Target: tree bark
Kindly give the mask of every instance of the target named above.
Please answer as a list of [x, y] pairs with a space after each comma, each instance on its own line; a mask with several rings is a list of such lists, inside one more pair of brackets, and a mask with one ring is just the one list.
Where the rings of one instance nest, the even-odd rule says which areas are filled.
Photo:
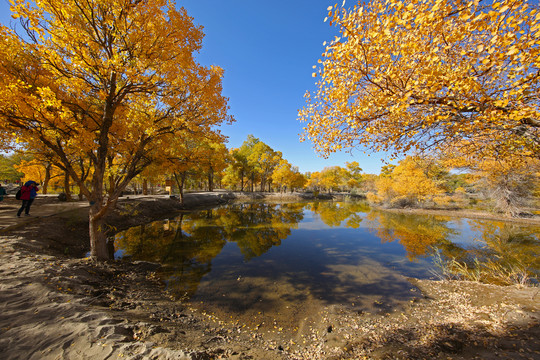
[[174, 172], [174, 176], [178, 187], [179, 189], [180, 198], [180, 202], [183, 206], [184, 202], [184, 186], [187, 173], [184, 171], [180, 173], [180, 179], [176, 172]]
[[48, 184], [50, 180], [51, 176], [51, 172], [50, 171], [52, 166], [50, 163], [46, 163], [45, 168], [45, 177], [42, 186], [42, 194], [47, 194], [48, 190]]
[[244, 189], [244, 172], [242, 171], [240, 172], [241, 184], [241, 190], [243, 193]]
[[89, 213], [89, 230], [91, 249], [91, 257], [96, 260], [105, 260], [114, 258], [114, 251], [111, 257], [105, 229], [105, 224], [104, 219], [101, 213], [102, 208], [100, 204], [95, 203], [90, 206]]
[[70, 201], [72, 198], [71, 194], [70, 181], [70, 177], [68, 172], [65, 172], [64, 175], [64, 191], [66, 195], [66, 201]]
[[208, 191], [213, 191], [213, 170], [211, 167], [208, 172]]
[[112, 197], [112, 195], [116, 189], [116, 187], [115, 180], [113, 176], [110, 176], [108, 177], [109, 187], [108, 191], [109, 197]]

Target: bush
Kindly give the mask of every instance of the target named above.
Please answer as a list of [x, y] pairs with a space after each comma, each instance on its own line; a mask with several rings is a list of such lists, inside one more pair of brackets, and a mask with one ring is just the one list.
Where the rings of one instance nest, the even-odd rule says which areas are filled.
[[416, 207], [418, 203], [414, 200], [408, 197], [404, 196], [400, 196], [395, 198], [390, 201], [390, 206], [395, 208], [399, 208]]

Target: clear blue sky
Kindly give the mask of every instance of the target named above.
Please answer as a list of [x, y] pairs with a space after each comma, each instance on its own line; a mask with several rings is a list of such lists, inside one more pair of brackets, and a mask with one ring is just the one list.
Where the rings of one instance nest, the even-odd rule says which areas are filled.
[[[304, 172], [321, 171], [324, 167], [334, 165], [345, 166], [345, 162], [358, 161], [366, 173], [379, 173], [384, 154], [373, 154], [369, 157], [360, 151], [353, 152], [353, 156], [345, 152], [333, 155], [327, 160], [317, 156], [310, 142], [300, 143], [299, 138], [303, 125], [297, 118], [297, 113], [304, 105], [304, 92], [315, 90], [315, 79], [311, 77], [313, 67], [324, 51], [323, 41], [331, 40], [337, 33], [337, 29], [324, 22], [328, 6], [335, 4], [337, 0], [275, 0], [269, 1], [227, 0], [177, 0], [177, 6], [183, 6], [196, 24], [203, 26], [205, 35], [202, 52], [196, 57], [202, 65], [218, 65], [226, 71], [223, 82], [224, 94], [229, 98], [230, 112], [236, 119], [234, 125], [223, 127], [222, 132], [229, 137], [228, 147], [239, 147], [250, 133], [283, 154], [284, 158]], [[0, 0], [0, 21], [4, 24], [10, 24], [8, 0]]]

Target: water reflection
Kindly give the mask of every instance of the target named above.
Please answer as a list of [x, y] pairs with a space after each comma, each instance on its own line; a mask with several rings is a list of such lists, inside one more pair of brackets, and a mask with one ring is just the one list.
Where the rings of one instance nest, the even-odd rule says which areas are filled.
[[347, 202], [343, 203], [335, 202], [318, 202], [307, 205], [306, 208], [318, 215], [324, 224], [332, 227], [345, 226], [351, 228], [358, 228], [363, 219], [363, 214], [370, 211], [369, 205], [365, 202]]
[[517, 283], [538, 283], [540, 276], [540, 227], [528, 227], [500, 221], [489, 221], [469, 220], [470, 227], [478, 236], [475, 240], [475, 245], [455, 253], [442, 252], [443, 260], [458, 267], [456, 270], [465, 271], [462, 276], [469, 279], [490, 283], [505, 285], [509, 285]]
[[299, 223], [303, 218], [303, 204], [287, 204], [281, 205], [271, 204], [243, 204], [236, 207], [217, 210], [215, 214], [218, 218], [213, 225], [223, 227], [226, 233], [227, 241], [236, 242], [246, 261], [262, 255], [272, 247], [280, 245], [282, 240], [288, 237], [291, 233], [291, 229], [297, 228]]
[[483, 269], [491, 268], [493, 272], [483, 272], [481, 281], [494, 282], [493, 274], [504, 270], [507, 278], [518, 272], [530, 279], [538, 278], [540, 266], [540, 228], [512, 225], [508, 223], [453, 218], [440, 216], [407, 214], [372, 210], [364, 203], [319, 202], [306, 204], [242, 204], [182, 215], [174, 219], [152, 223], [130, 229], [116, 236], [115, 245], [123, 254], [135, 259], [163, 263], [163, 275], [171, 292], [178, 296], [211, 302], [218, 308], [241, 312], [251, 308], [263, 313], [271, 309], [294, 308], [306, 303], [351, 304], [364, 308], [384, 300], [388, 305], [410, 296], [410, 286], [403, 276], [432, 277], [432, 255], [437, 254], [448, 262], [454, 261], [464, 264], [472, 271], [482, 263]]
[[227, 242], [236, 243], [246, 261], [263, 254], [272, 247], [280, 245], [282, 240], [290, 235], [291, 229], [296, 228], [303, 217], [303, 205], [299, 204], [274, 205], [262, 204], [243, 204], [233, 207], [227, 207], [207, 210], [187, 215], [181, 215], [173, 220], [160, 221], [131, 228], [115, 236], [115, 249], [121, 249], [121, 254], [139, 260], [157, 262], [163, 264], [163, 274], [171, 291], [182, 297], [190, 297], [195, 293], [202, 277], [212, 270], [212, 260], [221, 253]]
[[452, 254], [457, 248], [448, 240], [451, 235], [457, 234], [456, 230], [452, 229], [449, 224], [450, 218], [446, 217], [428, 215], [422, 216], [373, 210], [367, 216], [366, 221], [369, 221], [369, 225], [376, 235], [383, 242], [390, 242], [397, 241], [405, 248], [408, 259], [412, 261], [419, 257], [431, 255], [435, 247], [440, 247]]
[[118, 235], [115, 240], [115, 246], [119, 249], [123, 249], [125, 254], [129, 255], [135, 260], [143, 260], [157, 262], [163, 264], [164, 274], [170, 285], [176, 289], [179, 294], [185, 295], [194, 294], [202, 277], [211, 270], [211, 262], [222, 250], [226, 242], [222, 227], [197, 226], [198, 220], [186, 220], [184, 214], [180, 216], [172, 221], [168, 220], [161, 222], [156, 222], [132, 228]]
[[503, 221], [497, 221], [462, 219], [456, 220], [447, 216], [417, 215], [372, 210], [368, 213], [364, 225], [369, 227], [382, 242], [399, 242], [407, 252], [407, 258], [412, 261], [436, 255], [441, 258], [442, 265], [451, 268], [438, 271], [451, 270], [456, 277], [489, 283], [508, 285], [518, 283], [537, 283], [540, 276], [540, 226], [526, 226]]

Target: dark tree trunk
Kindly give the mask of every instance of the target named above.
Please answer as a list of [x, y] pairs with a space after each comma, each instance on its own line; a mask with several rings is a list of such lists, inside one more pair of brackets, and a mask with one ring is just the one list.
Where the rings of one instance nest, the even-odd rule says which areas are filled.
[[68, 172], [65, 172], [64, 177], [64, 191], [66, 195], [66, 200], [69, 201], [72, 199], [71, 192], [70, 181], [70, 177]]
[[240, 172], [241, 182], [241, 191], [244, 191], [244, 172], [242, 171]]
[[175, 172], [174, 171], [174, 176], [178, 187], [179, 189], [180, 198], [180, 202], [183, 206], [184, 202], [184, 189], [185, 181], [187, 173], [184, 171], [179, 174]]
[[45, 177], [42, 186], [42, 194], [47, 194], [48, 190], [48, 184], [50, 180], [51, 176], [51, 169], [52, 165], [49, 163], [47, 163], [45, 167]]
[[208, 191], [213, 191], [214, 184], [213, 183], [213, 170], [211, 167], [208, 172]]
[[106, 259], [112, 259], [114, 256], [114, 251], [111, 257], [110, 245], [107, 242], [107, 238], [105, 228], [105, 224], [104, 219], [101, 213], [101, 204], [96, 203], [91, 205], [89, 211], [89, 229], [91, 248], [91, 256], [92, 258], [101, 260]]

